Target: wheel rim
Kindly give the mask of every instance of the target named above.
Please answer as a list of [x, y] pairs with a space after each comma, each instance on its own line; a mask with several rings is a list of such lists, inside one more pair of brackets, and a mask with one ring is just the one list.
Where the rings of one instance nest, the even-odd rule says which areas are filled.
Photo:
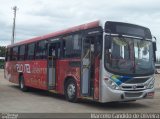
[[23, 89], [24, 87], [23, 80], [21, 80], [20, 83], [20, 88]]
[[67, 93], [69, 98], [73, 98], [73, 97], [75, 94], [75, 85], [73, 84], [69, 84], [67, 89]]

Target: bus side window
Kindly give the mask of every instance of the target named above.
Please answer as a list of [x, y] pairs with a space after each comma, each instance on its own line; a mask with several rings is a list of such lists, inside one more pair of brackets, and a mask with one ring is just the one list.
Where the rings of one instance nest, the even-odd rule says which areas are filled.
[[60, 56], [61, 58], [65, 58], [66, 52], [66, 43], [64, 39], [62, 39], [61, 46], [61, 51]]
[[11, 53], [10, 52], [10, 48], [7, 48], [6, 55], [6, 61], [10, 61]]
[[65, 50], [64, 48], [65, 52], [64, 57], [66, 58], [70, 58], [71, 56], [72, 46], [73, 48], [72, 43], [72, 35], [70, 35], [63, 37], [63, 38], [65, 42]]
[[47, 46], [46, 42], [48, 41], [44, 40], [43, 41], [39, 41], [37, 44], [36, 53], [35, 57], [36, 55], [36, 59], [45, 59], [46, 57]]
[[64, 41], [63, 45], [65, 45], [65, 48], [63, 49], [64, 51], [64, 58], [79, 58], [81, 53], [81, 46], [80, 35], [78, 34], [72, 34], [74, 35], [69, 35], [65, 37], [63, 37]]
[[55, 58], [57, 58], [56, 53], [56, 45], [50, 45], [49, 48], [49, 56], [51, 56]]
[[57, 43], [56, 49], [57, 47], [56, 54], [57, 58], [60, 58], [60, 43]]
[[17, 46], [13, 48], [12, 51], [12, 59], [13, 61], [17, 61], [18, 59], [18, 48], [19, 50], [18, 46]]
[[31, 43], [33, 44], [29, 44], [27, 48], [27, 59], [29, 60], [33, 60], [34, 59], [35, 49], [35, 43]]
[[81, 42], [80, 35], [78, 34], [74, 34], [73, 37], [73, 53], [74, 55], [72, 56], [77, 57], [79, 58], [81, 55]]
[[102, 51], [102, 35], [98, 35], [97, 37], [96, 35], [95, 48], [95, 55], [100, 57], [101, 59]]
[[25, 45], [21, 45], [19, 48], [19, 58], [20, 62], [22, 60], [24, 60], [25, 56]]

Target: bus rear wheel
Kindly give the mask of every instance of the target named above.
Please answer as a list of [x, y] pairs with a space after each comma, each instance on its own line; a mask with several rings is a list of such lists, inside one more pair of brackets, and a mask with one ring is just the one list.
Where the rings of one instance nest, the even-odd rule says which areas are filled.
[[67, 82], [65, 85], [65, 95], [66, 99], [70, 102], [76, 102], [77, 100], [77, 86], [75, 80], [71, 79], [68, 81]]
[[23, 76], [20, 76], [19, 81], [19, 86], [21, 90], [25, 92], [26, 90], [27, 92], [27, 86], [26, 88]]

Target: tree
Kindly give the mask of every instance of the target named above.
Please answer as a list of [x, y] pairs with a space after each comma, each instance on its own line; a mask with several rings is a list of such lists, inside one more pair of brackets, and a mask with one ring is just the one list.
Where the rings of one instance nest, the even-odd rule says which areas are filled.
[[6, 47], [4, 46], [0, 46], [0, 57], [5, 57]]

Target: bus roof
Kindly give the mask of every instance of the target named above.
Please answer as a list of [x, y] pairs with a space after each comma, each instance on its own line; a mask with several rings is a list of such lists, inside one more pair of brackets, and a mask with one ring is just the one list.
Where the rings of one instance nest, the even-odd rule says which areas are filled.
[[45, 35], [33, 38], [19, 42], [12, 45], [8, 45], [8, 47], [11, 47], [24, 44], [35, 42], [41, 40], [50, 38], [65, 34], [74, 32], [87, 29], [92, 28], [94, 28], [100, 26], [100, 21], [96, 21], [92, 22], [89, 23], [85, 24], [84, 24], [77, 26], [73, 27], [63, 30], [55, 32]]

